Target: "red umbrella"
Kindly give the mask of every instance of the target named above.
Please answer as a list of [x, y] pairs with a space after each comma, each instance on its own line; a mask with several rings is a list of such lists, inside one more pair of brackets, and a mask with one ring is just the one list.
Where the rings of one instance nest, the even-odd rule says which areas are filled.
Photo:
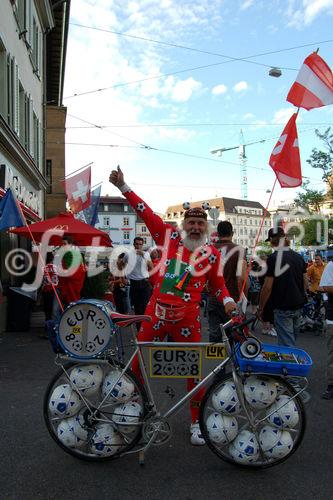
[[[104, 246], [109, 247], [113, 245], [107, 233], [99, 230], [77, 219], [70, 213], [60, 213], [59, 215], [49, 219], [29, 225], [29, 229], [25, 226], [11, 230], [12, 233], [32, 239], [31, 238], [30, 232], [37, 243], [40, 242], [45, 232], [49, 230], [63, 230], [65, 235], [72, 237], [75, 244], [79, 246]], [[50, 238], [49, 244], [55, 246], [61, 245], [62, 239], [60, 236], [56, 235]], [[96, 241], [92, 240], [96, 237]]]

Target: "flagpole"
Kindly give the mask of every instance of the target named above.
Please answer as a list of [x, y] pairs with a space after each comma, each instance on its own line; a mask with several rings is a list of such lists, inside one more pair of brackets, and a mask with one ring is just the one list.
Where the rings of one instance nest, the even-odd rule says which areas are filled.
[[66, 174], [64, 178], [60, 178], [59, 181], [61, 181], [66, 179], [72, 175], [92, 165], [93, 165], [94, 162], [91, 162], [87, 164], [72, 172], [67, 175]]
[[[259, 239], [266, 216], [268, 212], [268, 208], [270, 204], [272, 197], [277, 182], [277, 178], [276, 176], [270, 193], [270, 195], [268, 201], [264, 210], [263, 217], [261, 218], [261, 222], [256, 236], [255, 243], [253, 248], [253, 252], [255, 251], [258, 244]], [[240, 298], [243, 295], [248, 278], [251, 268], [251, 266], [253, 259], [252, 255], [247, 266], [246, 273], [242, 286], [240, 294]]]
[[[13, 193], [16, 205], [21, 214], [23, 220], [27, 228], [31, 238], [34, 244], [37, 249], [38, 254], [41, 260], [44, 269], [45, 271], [46, 264], [41, 252], [37, 244], [29, 226], [19, 203], [14, 193]], [[49, 274], [47, 270], [46, 269], [46, 273], [48, 277], [55, 295], [58, 303], [62, 312], [64, 311], [64, 307], [57, 291], [54, 284], [51, 279]]]

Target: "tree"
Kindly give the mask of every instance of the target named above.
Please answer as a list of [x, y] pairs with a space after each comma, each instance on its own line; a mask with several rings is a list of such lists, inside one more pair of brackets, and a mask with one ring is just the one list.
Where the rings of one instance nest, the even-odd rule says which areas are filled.
[[295, 205], [299, 207], [305, 208], [309, 213], [313, 212], [320, 213], [320, 207], [324, 200], [325, 196], [322, 191], [316, 190], [309, 188], [310, 180], [305, 180], [302, 185], [302, 189], [306, 192], [302, 193], [298, 193], [294, 201]]
[[322, 180], [328, 184], [328, 190], [327, 194], [331, 199], [333, 196], [333, 179], [332, 175], [333, 159], [333, 135], [329, 126], [322, 135], [316, 128], [315, 132], [318, 138], [323, 141], [324, 147], [326, 151], [321, 151], [316, 148], [313, 149], [309, 159], [306, 161], [314, 168], [322, 170]]

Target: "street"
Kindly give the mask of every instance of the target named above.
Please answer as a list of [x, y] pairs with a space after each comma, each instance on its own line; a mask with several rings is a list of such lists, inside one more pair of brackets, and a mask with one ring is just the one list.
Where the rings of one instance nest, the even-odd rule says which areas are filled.
[[[171, 420], [174, 436], [162, 447], [152, 447], [146, 456], [145, 467], [139, 467], [137, 454], [103, 464], [87, 463], [75, 459], [61, 450], [50, 437], [44, 424], [42, 411], [43, 395], [49, 380], [56, 370], [53, 360], [54, 356], [48, 342], [38, 337], [38, 331], [24, 333], [5, 333], [0, 336], [1, 357], [0, 361], [1, 435], [1, 455], [0, 494], [2, 499], [72, 499], [76, 498], [95, 499], [203, 499], [299, 499], [328, 499], [332, 497], [333, 432], [331, 433], [333, 401], [322, 400], [320, 396], [325, 386], [325, 364], [326, 358], [325, 339], [306, 332], [300, 335], [298, 345], [308, 351], [313, 358], [314, 366], [311, 372], [309, 390], [313, 398], [306, 407], [308, 423], [303, 443], [296, 453], [282, 465], [263, 471], [250, 471], [232, 466], [220, 460], [206, 447], [192, 447], [189, 443], [189, 412], [187, 406]], [[160, 390], [163, 394], [169, 382], [163, 380], [158, 382]], [[261, 339], [273, 343], [275, 339], [260, 336]], [[207, 327], [205, 319], [204, 329], [206, 337]], [[186, 386], [183, 381], [177, 388]]]

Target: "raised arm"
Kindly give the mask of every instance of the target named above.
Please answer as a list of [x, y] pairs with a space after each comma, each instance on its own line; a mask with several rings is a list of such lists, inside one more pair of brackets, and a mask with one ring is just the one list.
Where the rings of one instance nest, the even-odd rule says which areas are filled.
[[125, 182], [123, 172], [118, 165], [117, 170], [113, 170], [110, 175], [109, 181], [117, 187], [126, 198], [131, 206], [136, 211], [138, 215], [145, 223], [154, 241], [159, 245], [163, 245], [165, 241], [165, 237], [168, 227], [168, 225], [164, 223], [160, 217], [154, 213], [151, 209], [140, 197], [135, 194]]

